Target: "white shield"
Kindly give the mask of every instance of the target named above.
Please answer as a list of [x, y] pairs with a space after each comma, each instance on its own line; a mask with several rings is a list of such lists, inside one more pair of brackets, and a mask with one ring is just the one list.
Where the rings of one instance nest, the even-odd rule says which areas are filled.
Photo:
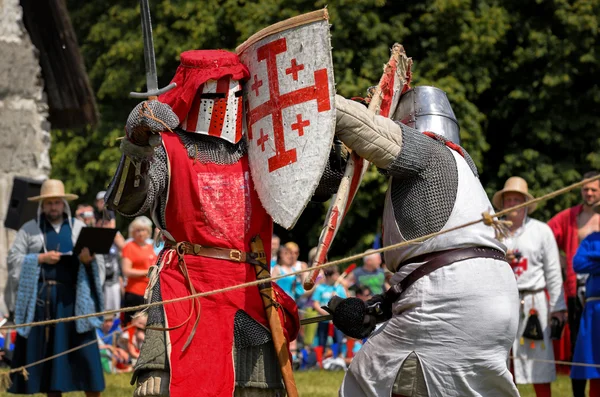
[[255, 188], [263, 205], [275, 222], [288, 229], [293, 227], [315, 191], [328, 160], [335, 129], [334, 83], [329, 28], [326, 9], [289, 19], [260, 31], [239, 47], [237, 51], [242, 61], [250, 70], [250, 79], [246, 82], [244, 90], [248, 149], [251, 172]]

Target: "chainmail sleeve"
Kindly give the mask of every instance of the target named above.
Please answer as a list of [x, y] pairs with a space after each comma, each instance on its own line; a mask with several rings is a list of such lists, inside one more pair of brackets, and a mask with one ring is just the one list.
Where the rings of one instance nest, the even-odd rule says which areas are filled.
[[401, 125], [403, 133], [403, 146], [400, 154], [384, 172], [391, 177], [390, 189], [391, 199], [397, 224], [405, 239], [414, 239], [432, 233], [440, 231], [447, 222], [455, 203], [458, 186], [458, 170], [455, 158], [443, 142], [431, 138], [412, 128]]
[[137, 216], [142, 214], [151, 209], [154, 203], [163, 202], [166, 195], [168, 180], [168, 161], [164, 147], [161, 145], [156, 148], [153, 157], [150, 161], [150, 165], [148, 174], [149, 180], [149, 184], [147, 194], [141, 208], [135, 213], [129, 216]]

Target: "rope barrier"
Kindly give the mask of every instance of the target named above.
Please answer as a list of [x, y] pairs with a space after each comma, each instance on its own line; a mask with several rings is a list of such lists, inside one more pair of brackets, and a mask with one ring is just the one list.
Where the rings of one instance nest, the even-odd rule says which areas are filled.
[[600, 364], [581, 363], [577, 362], [572, 362], [556, 360], [539, 359], [533, 358], [521, 357], [517, 357], [511, 356], [510, 359], [515, 360], [515, 359], [520, 360], [539, 362], [549, 363], [563, 365], [576, 366], [596, 368], [600, 368]]
[[[73, 352], [94, 344], [98, 344], [98, 341], [95, 337], [94, 339], [81, 345], [75, 347], [53, 355], [29, 364], [0, 373], [0, 390], [3, 391], [7, 390], [12, 384], [10, 379], [10, 375], [16, 373], [20, 373], [25, 379], [27, 382], [29, 374], [27, 369], [45, 362], [50, 361], [61, 356], [69, 354]], [[124, 332], [135, 325], [131, 324], [119, 330], [116, 330], [106, 335], [105, 338], [113, 335], [120, 332]]]
[[545, 200], [558, 196], [583, 185], [600, 179], [600, 174], [549, 193], [538, 198], [533, 199], [493, 214], [487, 212], [482, 214], [482, 218], [445, 230], [425, 235], [421, 237], [354, 255], [287, 274], [249, 282], [210, 291], [203, 292], [172, 299], [112, 310], [88, 314], [14, 325], [0, 327], [0, 331], [33, 326], [41, 326], [73, 321], [80, 319], [117, 314], [123, 312], [134, 312], [158, 306], [199, 298], [243, 288], [254, 286], [267, 282], [276, 281], [280, 279], [305, 273], [315, 270], [355, 261], [371, 254], [389, 251], [425, 241], [431, 238], [456, 231], [482, 222], [486, 225], [493, 227], [500, 232], [507, 227], [506, 221], [500, 221], [495, 219], [514, 211]]

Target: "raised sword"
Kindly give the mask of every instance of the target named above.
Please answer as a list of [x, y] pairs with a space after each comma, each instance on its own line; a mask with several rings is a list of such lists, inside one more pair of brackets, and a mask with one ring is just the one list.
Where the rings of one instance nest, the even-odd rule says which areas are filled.
[[149, 0], [140, 0], [140, 5], [141, 21], [144, 45], [144, 55], [146, 75], [147, 92], [130, 92], [130, 97], [137, 98], [147, 98], [150, 100], [156, 100], [157, 96], [170, 90], [176, 87], [176, 83], [172, 83], [165, 87], [158, 90], [157, 74], [152, 31], [151, 17], [149, 5]]

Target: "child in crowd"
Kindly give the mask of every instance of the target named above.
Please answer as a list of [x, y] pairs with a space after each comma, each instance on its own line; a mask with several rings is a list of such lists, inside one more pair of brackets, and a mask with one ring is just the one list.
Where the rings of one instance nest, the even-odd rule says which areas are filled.
[[[320, 307], [327, 305], [330, 299], [334, 296], [338, 296], [342, 298], [346, 298], [347, 294], [344, 287], [336, 282], [340, 275], [338, 267], [332, 267], [330, 268], [326, 268], [323, 272], [325, 279], [323, 283], [317, 285], [312, 296], [313, 304], [314, 309], [321, 315], [328, 315], [329, 313]], [[331, 321], [323, 321], [318, 323], [317, 334], [319, 344], [325, 352], [325, 350], [327, 343]], [[343, 336], [342, 332], [331, 325], [333, 328], [333, 343], [338, 345], [342, 342]]]
[[106, 373], [125, 372], [131, 371], [131, 368], [129, 364], [129, 356], [127, 352], [116, 344], [120, 334], [120, 320], [115, 320], [112, 315], [105, 316], [103, 324], [101, 328], [96, 329], [101, 358], [102, 368]]

